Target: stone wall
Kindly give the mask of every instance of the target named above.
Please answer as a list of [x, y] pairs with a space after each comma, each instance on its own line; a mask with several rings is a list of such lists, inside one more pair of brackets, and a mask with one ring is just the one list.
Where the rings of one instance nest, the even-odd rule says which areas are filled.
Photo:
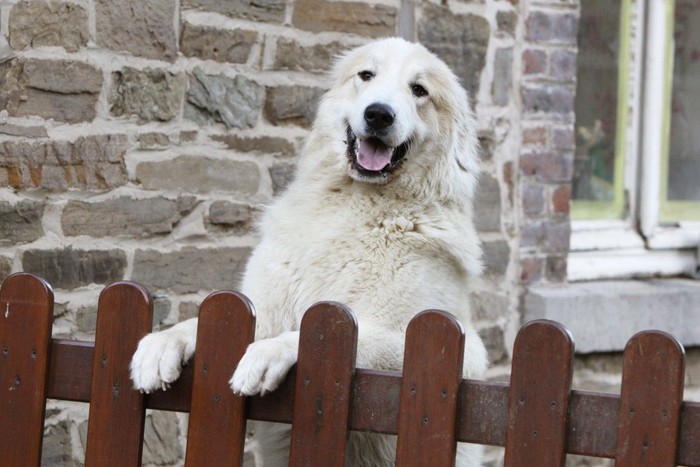
[[[55, 337], [91, 340], [94, 336], [97, 296], [104, 285], [123, 278], [142, 282], [154, 295], [156, 329], [196, 315], [198, 302], [215, 289], [235, 288], [256, 236], [253, 226], [260, 207], [281, 191], [292, 175], [296, 155], [314, 115], [316, 103], [327, 85], [324, 75], [334, 54], [377, 37], [396, 34], [421, 41], [448, 62], [464, 82], [477, 112], [484, 171], [478, 192], [476, 219], [485, 254], [486, 274], [474, 298], [475, 322], [490, 352], [492, 378], [507, 376], [510, 347], [520, 323], [519, 308], [524, 289], [531, 284], [564, 282], [569, 233], [568, 213], [573, 145], [573, 106], [578, 3], [574, 0], [485, 0], [440, 2], [403, 0], [269, 0], [253, 2], [242, 0], [0, 0], [0, 280], [15, 271], [32, 271], [44, 277], [56, 288]], [[80, 465], [84, 457], [87, 406], [53, 401], [48, 410], [43, 465]], [[186, 420], [177, 414], [153, 412], [146, 423], [145, 465], [181, 465]], [[498, 464], [499, 450], [491, 450], [490, 463]]]

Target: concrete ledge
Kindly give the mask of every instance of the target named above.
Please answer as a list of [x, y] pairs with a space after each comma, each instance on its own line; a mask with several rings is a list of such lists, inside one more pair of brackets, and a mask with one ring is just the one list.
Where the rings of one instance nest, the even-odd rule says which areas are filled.
[[657, 279], [642, 281], [605, 281], [570, 284], [562, 286], [543, 286], [530, 288], [525, 297], [523, 322], [539, 319], [550, 319], [564, 324], [571, 332], [575, 340], [577, 353], [621, 351], [629, 339], [637, 332], [651, 329], [662, 330], [671, 334], [687, 347], [700, 345], [700, 281], [677, 279]]

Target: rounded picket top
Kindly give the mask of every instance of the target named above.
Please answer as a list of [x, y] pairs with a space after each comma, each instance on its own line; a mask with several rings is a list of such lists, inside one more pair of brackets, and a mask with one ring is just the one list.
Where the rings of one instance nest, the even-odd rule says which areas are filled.
[[[232, 313], [234, 319], [255, 319], [256, 315], [255, 308], [251, 301], [242, 293], [233, 291], [223, 290], [214, 292], [207, 296], [202, 302], [199, 309], [199, 318], [216, 320], [218, 318], [226, 318]], [[210, 313], [213, 316], [209, 317]]]
[[451, 337], [458, 338], [464, 335], [464, 328], [461, 322], [452, 314], [445, 311], [432, 309], [433, 310], [425, 310], [418, 313], [412, 318], [407, 327], [406, 336], [412, 335], [413, 333], [434, 332], [433, 329], [442, 327], [446, 340]]
[[398, 425], [398, 433], [396, 461], [397, 465], [415, 466], [428, 465], [450, 465], [455, 459], [457, 439], [456, 435], [458, 396], [462, 376], [465, 336], [463, 326], [452, 314], [438, 310], [427, 310], [416, 314], [407, 326], [405, 344]]
[[353, 312], [346, 306], [340, 303], [331, 301], [321, 301], [311, 306], [303, 315], [299, 331], [303, 331], [304, 329], [319, 325], [327, 320], [335, 326], [353, 326], [357, 329], [357, 320]]
[[508, 409], [508, 429], [506, 437], [504, 466], [511, 467], [522, 465], [559, 466], [564, 464], [566, 457], [566, 426], [573, 374], [574, 343], [571, 334], [562, 324], [548, 320], [536, 320], [527, 323], [523, 326], [516, 337], [513, 350]]
[[623, 355], [623, 370], [620, 397], [620, 407], [617, 436], [616, 465], [622, 467], [631, 466], [638, 467], [670, 465], [676, 465], [676, 455], [680, 437], [681, 413], [683, 398], [685, 363], [685, 352], [682, 345], [672, 336], [662, 331], [643, 331], [636, 334], [627, 342]]
[[[352, 399], [352, 381], [355, 371], [358, 331], [357, 321], [351, 310], [342, 304], [331, 302], [319, 302], [305, 312], [300, 325], [299, 348], [296, 371], [295, 396], [290, 447], [290, 467], [306, 465], [344, 465], [348, 436], [350, 407]], [[335, 448], [318, 450], [318, 446], [332, 446]]]
[[684, 346], [672, 335], [664, 331], [658, 330], [645, 330], [637, 333], [628, 340], [625, 347], [625, 352], [633, 351], [637, 348], [640, 352], [647, 348], [660, 350], [661, 349], [667, 352], [671, 355], [675, 354], [685, 356], [685, 351]]
[[142, 452], [145, 412], [144, 395], [131, 388], [129, 364], [140, 340], [152, 330], [153, 305], [150, 293], [141, 285], [127, 280], [108, 285], [99, 295], [95, 340], [86, 452], [86, 465], [115, 466], [139, 464]]
[[0, 437], [3, 441], [0, 445], [0, 456], [3, 460], [3, 465], [40, 465], [46, 399], [53, 313], [53, 292], [49, 284], [39, 277], [29, 273], [16, 273], [5, 279], [0, 290], [0, 339], [3, 357], [0, 363], [0, 381], [4, 382], [0, 390]]
[[575, 346], [574, 338], [569, 330], [562, 324], [553, 320], [540, 319], [526, 322], [519, 331], [516, 337], [514, 345], [514, 349], [526, 342], [534, 344], [538, 342], [548, 342], [552, 345], [558, 345], [564, 348], [570, 348], [571, 353], [573, 353]]
[[108, 309], [117, 311], [127, 310], [140, 313], [143, 312], [150, 314], [152, 313], [153, 302], [151, 295], [145, 287], [138, 283], [130, 281], [120, 281], [111, 284], [104, 288], [100, 294], [98, 304], [98, 310]]
[[36, 298], [41, 297], [45, 304], [47, 302], [53, 306], [53, 290], [50, 284], [40, 277], [32, 273], [23, 272], [19, 272], [9, 275], [2, 283], [0, 289], [0, 294], [2, 294], [3, 300], [9, 302], [11, 298], [18, 296], [26, 297], [30, 296]]
[[[249, 344], [253, 342], [255, 331], [255, 313], [252, 303], [242, 294], [230, 291], [217, 291], [205, 298], [200, 307], [197, 328], [197, 341], [194, 359], [194, 368], [185, 465], [240, 465], [243, 461], [246, 422], [245, 401], [243, 397], [233, 393], [229, 385], [229, 380]], [[229, 441], [225, 443], [210, 443], [217, 436]]]

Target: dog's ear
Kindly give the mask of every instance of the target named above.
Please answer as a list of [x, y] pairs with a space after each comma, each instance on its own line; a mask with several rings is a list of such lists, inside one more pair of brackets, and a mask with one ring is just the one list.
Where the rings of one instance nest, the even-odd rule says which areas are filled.
[[476, 132], [476, 119], [469, 103], [469, 98], [465, 89], [459, 84], [459, 80], [450, 72], [446, 89], [445, 104], [449, 110], [448, 113], [451, 117], [450, 146], [448, 150], [450, 159], [448, 163], [457, 165], [457, 173], [461, 174], [462, 183], [469, 197], [473, 196], [480, 168], [478, 140]]

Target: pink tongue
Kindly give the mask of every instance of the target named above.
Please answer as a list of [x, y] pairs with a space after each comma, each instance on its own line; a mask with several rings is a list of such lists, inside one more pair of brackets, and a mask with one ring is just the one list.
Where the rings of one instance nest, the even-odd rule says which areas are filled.
[[362, 140], [358, 149], [357, 160], [358, 164], [364, 169], [372, 171], [380, 171], [388, 165], [390, 165], [393, 149], [376, 140], [372, 139], [373, 140]]

